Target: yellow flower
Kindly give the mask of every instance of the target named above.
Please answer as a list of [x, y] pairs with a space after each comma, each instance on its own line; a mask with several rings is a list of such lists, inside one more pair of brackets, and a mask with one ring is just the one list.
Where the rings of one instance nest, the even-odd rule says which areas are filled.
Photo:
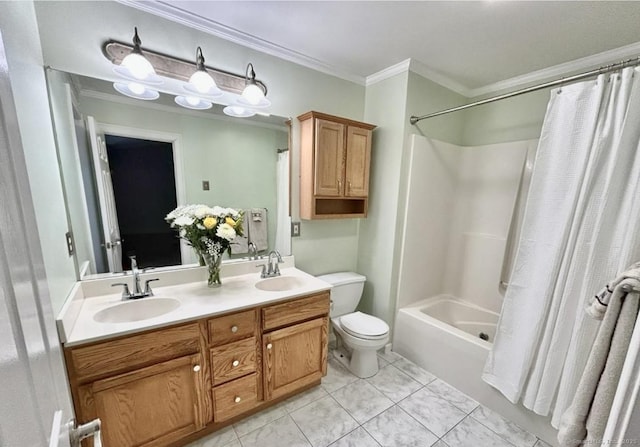
[[211, 229], [215, 227], [217, 223], [217, 222], [216, 218], [209, 216], [210, 217], [206, 217], [203, 221], [203, 224], [206, 229]]
[[234, 227], [235, 227], [236, 223], [231, 217], [226, 217], [225, 222], [226, 223], [231, 226]]

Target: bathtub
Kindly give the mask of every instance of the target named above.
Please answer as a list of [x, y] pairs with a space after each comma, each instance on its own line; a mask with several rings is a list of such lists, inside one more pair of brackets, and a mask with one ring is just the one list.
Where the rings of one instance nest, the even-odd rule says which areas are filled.
[[499, 314], [475, 305], [470, 302], [448, 295], [437, 295], [412, 304], [398, 310], [395, 321], [393, 339], [393, 350], [462, 391], [481, 404], [497, 412], [552, 445], [557, 445], [556, 437], [557, 433], [551, 426], [548, 418], [539, 416], [526, 409], [521, 404], [514, 405], [495, 389], [482, 381], [481, 374], [495, 336]]

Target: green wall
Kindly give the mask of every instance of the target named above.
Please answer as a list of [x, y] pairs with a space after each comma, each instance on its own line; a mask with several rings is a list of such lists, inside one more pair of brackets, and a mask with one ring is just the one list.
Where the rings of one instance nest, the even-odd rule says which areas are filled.
[[12, 88], [28, 173], [32, 197], [37, 218], [25, 231], [38, 231], [44, 260], [44, 266], [34, 266], [38, 268], [44, 267], [54, 314], [58, 313], [76, 278], [74, 260], [67, 253], [65, 234], [68, 230], [68, 223], [50, 114], [40, 41], [33, 4], [29, 2], [0, 2], [0, 27], [6, 51]]

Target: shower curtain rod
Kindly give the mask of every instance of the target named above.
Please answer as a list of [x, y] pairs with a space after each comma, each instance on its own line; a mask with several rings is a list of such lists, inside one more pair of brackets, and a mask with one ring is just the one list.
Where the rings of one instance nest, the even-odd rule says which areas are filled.
[[640, 65], [640, 55], [639, 57], [619, 62], [605, 66], [589, 71], [525, 88], [512, 92], [492, 97], [464, 105], [451, 108], [421, 116], [410, 116], [410, 122], [413, 126], [420, 121], [426, 119], [474, 107], [536, 91], [592, 77], [624, 68], [632, 66]]

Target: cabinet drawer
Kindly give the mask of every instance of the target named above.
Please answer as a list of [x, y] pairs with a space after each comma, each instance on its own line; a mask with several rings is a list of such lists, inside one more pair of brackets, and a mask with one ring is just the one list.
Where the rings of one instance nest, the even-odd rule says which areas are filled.
[[100, 377], [110, 376], [116, 373], [128, 371], [185, 355], [193, 354], [199, 351], [199, 327], [196, 323], [183, 326], [151, 332], [96, 344], [87, 347], [71, 348], [70, 354], [76, 379], [80, 382], [85, 382]]
[[251, 409], [257, 405], [257, 378], [256, 374], [251, 374], [250, 376], [244, 377], [213, 388], [214, 410], [214, 422], [220, 422], [231, 418]]
[[217, 346], [249, 337], [255, 336], [256, 330], [256, 310], [248, 310], [250, 311], [241, 312], [208, 320], [209, 337], [209, 341], [212, 346]]
[[256, 371], [256, 339], [253, 337], [248, 339], [226, 344], [222, 346], [210, 349], [213, 379], [213, 385], [215, 386], [236, 378], [252, 373]]
[[304, 298], [300, 298], [283, 303], [270, 306], [263, 309], [263, 329], [268, 330], [276, 328], [317, 317], [323, 316], [329, 314], [330, 298], [329, 291]]

